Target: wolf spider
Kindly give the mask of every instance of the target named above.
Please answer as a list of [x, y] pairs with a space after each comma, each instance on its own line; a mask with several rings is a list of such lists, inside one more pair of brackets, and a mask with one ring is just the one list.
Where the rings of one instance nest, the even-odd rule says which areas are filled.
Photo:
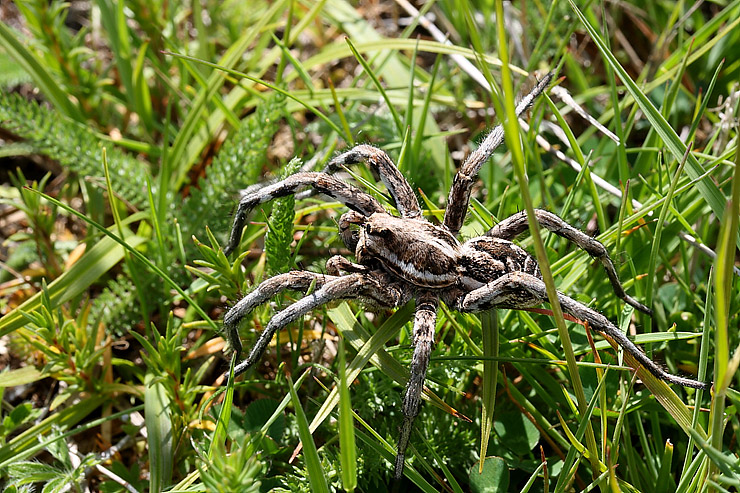
[[[440, 300], [459, 312], [479, 312], [496, 308], [527, 309], [548, 300], [536, 259], [510, 241], [528, 229], [526, 212], [521, 212], [503, 220], [483, 235], [461, 242], [457, 237], [465, 218], [474, 181], [482, 165], [503, 141], [503, 128], [499, 124], [484, 140], [478, 149], [472, 152], [454, 177], [442, 226], [426, 221], [412, 188], [385, 152], [370, 145], [358, 145], [331, 160], [324, 172], [301, 172], [241, 196], [228, 243], [224, 250], [227, 255], [237, 248], [248, 213], [259, 204], [306, 189], [332, 197], [352, 209], [342, 215], [338, 223], [340, 237], [348, 249], [355, 252], [356, 263], [338, 255], [327, 260], [326, 274], [303, 271], [294, 271], [277, 275], [264, 281], [232, 307], [224, 316], [225, 333], [238, 358], [242, 349], [238, 334], [239, 322], [256, 307], [285, 289], [306, 291], [315, 286], [313, 292], [275, 314], [260, 335], [247, 358], [235, 366], [234, 377], [244, 373], [260, 359], [276, 331], [323, 304], [338, 299], [361, 299], [383, 307], [398, 307], [413, 298], [416, 304], [413, 333], [413, 354], [403, 404], [404, 419], [400, 429], [394, 475], [398, 480], [403, 472], [405, 454], [413, 422], [419, 412], [422, 391], [434, 341], [436, 315]], [[668, 373], [655, 363], [603, 315], [563, 294], [557, 293], [563, 311], [611, 338], [655, 376], [667, 382], [693, 388], [707, 388], [707, 384]], [[550, 212], [535, 209], [535, 218], [540, 225], [572, 242], [600, 261], [617, 296], [641, 312], [651, 315], [651, 310], [627, 294], [620, 283], [614, 266], [604, 246]], [[394, 201], [400, 217], [389, 214], [373, 196], [330, 175], [343, 166], [365, 162], [381, 179]], [[517, 116], [524, 112], [547, 87], [553, 77], [549, 73], [516, 107]]]

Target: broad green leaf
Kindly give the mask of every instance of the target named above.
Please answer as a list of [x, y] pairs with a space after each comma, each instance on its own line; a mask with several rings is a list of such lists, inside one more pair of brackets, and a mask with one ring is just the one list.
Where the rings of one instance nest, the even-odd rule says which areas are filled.
[[500, 457], [489, 457], [486, 461], [483, 467], [480, 469], [474, 466], [469, 470], [470, 487], [472, 492], [477, 493], [505, 493], [509, 491], [509, 470], [505, 461]]
[[174, 443], [172, 417], [169, 412], [171, 404], [165, 385], [152, 373], [147, 373], [145, 381], [144, 408], [150, 468], [150, 491], [157, 492], [162, 491], [169, 486], [173, 470], [173, 459]]

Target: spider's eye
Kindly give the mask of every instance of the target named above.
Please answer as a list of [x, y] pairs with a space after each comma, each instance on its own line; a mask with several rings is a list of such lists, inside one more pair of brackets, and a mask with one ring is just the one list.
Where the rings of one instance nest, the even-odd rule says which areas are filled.
[[365, 224], [365, 230], [366, 234], [375, 236], [385, 238], [389, 237], [391, 233], [390, 229], [384, 226]]

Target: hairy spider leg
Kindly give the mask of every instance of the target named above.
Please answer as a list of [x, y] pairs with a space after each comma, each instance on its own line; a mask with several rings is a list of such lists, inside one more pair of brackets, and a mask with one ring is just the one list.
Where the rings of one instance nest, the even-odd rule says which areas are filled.
[[238, 330], [241, 320], [257, 307], [271, 298], [281, 291], [291, 289], [305, 292], [312, 284], [319, 288], [328, 282], [338, 279], [338, 277], [332, 275], [328, 276], [323, 274], [306, 271], [292, 271], [287, 273], [279, 274], [264, 281], [232, 307], [224, 316], [224, 327], [225, 335], [231, 347], [239, 358], [242, 350], [241, 342], [238, 334]]
[[[490, 132], [477, 149], [469, 155], [455, 176], [449, 194], [443, 224], [452, 234], [457, 235], [463, 224], [466, 216], [473, 184], [482, 166], [490, 157], [493, 153], [504, 141], [504, 132], [503, 125], [499, 124]], [[522, 99], [516, 107], [516, 115], [520, 116], [526, 109], [530, 107], [538, 96], [545, 91], [553, 77], [554, 73], [549, 73]]]
[[224, 249], [224, 254], [228, 255], [235, 250], [239, 243], [248, 214], [255, 206], [273, 199], [293, 194], [310, 186], [318, 192], [329, 196], [339, 201], [351, 209], [366, 215], [376, 212], [384, 212], [382, 205], [373, 197], [360, 189], [350, 185], [328, 174], [319, 172], [302, 172], [290, 176], [278, 182], [274, 183], [242, 196], [236, 212], [229, 240]]
[[396, 165], [384, 151], [371, 145], [361, 144], [333, 158], [326, 167], [326, 172], [336, 172], [341, 166], [355, 164], [362, 162], [367, 163], [372, 170], [377, 173], [391, 195], [402, 217], [407, 218], [421, 217], [422, 211], [418, 201], [411, 187]]
[[[547, 300], [546, 286], [541, 279], [522, 272], [511, 272], [482, 287], [472, 291], [456, 300], [454, 305], [459, 312], [475, 312], [498, 308], [520, 309], [527, 306], [533, 306]], [[587, 322], [591, 328], [608, 336], [639, 362], [646, 369], [656, 377], [669, 383], [700, 389], [709, 389], [711, 384], [671, 374], [664, 370], [654, 362], [636, 345], [604, 316], [598, 312], [585, 306], [562, 293], [558, 292], [558, 298], [563, 311], [580, 320]]]
[[338, 278], [328, 282], [319, 289], [275, 314], [260, 335], [246, 359], [236, 365], [234, 372], [234, 378], [248, 370], [260, 360], [269, 343], [276, 332], [315, 308], [330, 301], [353, 295], [358, 291], [365, 281], [360, 274], [353, 274], [348, 276]]
[[[390, 282], [389, 277], [383, 273], [376, 275], [372, 273], [354, 273], [340, 277], [327, 276], [327, 282], [317, 290], [275, 314], [262, 332], [246, 359], [235, 366], [234, 373], [235, 377], [247, 371], [260, 359], [277, 330], [281, 329], [319, 306], [338, 299], [364, 297], [380, 305], [392, 308], [397, 306], [408, 299], [408, 294], [399, 288], [398, 284]], [[239, 319], [235, 317], [229, 317], [229, 323], [238, 325]], [[272, 278], [264, 282], [269, 282]]]
[[410, 367], [410, 374], [403, 401], [403, 411], [404, 419], [400, 429], [394, 472], [394, 479], [400, 480], [403, 473], [406, 451], [409, 441], [413, 423], [419, 413], [421, 402], [421, 396], [435, 338], [435, 327], [439, 300], [438, 296], [428, 292], [424, 292], [417, 296], [413, 335], [414, 350]]
[[[570, 225], [558, 216], [546, 210], [535, 209], [535, 219], [539, 225], [560, 236], [574, 243], [594, 258], [600, 261], [605, 270], [616, 295], [630, 305], [644, 313], [651, 315], [653, 311], [626, 293], [619, 279], [613, 263], [606, 249], [602, 243]], [[526, 211], [522, 211], [503, 220], [484, 235], [508, 240], [512, 240], [523, 232], [528, 229], [527, 215]]]

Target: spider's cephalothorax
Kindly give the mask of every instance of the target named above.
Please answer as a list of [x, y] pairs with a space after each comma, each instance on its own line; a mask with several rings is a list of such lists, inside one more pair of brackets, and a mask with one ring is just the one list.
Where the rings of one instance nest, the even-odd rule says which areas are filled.
[[[460, 312], [478, 312], [495, 308], [526, 309], [548, 300], [536, 259], [510, 241], [528, 229], [526, 214], [522, 212], [505, 219], [483, 235], [461, 243], [457, 238], [466, 214], [474, 181], [482, 165], [503, 141], [503, 129], [498, 125], [464, 162], [453, 181], [442, 226], [436, 226], [426, 220], [411, 187], [395, 165], [383, 151], [368, 145], [359, 145], [333, 159], [324, 172], [302, 172], [242, 196], [225, 253], [229, 254], [238, 246], [248, 213], [258, 204], [305, 189], [312, 189], [338, 200], [350, 208], [339, 220], [340, 238], [355, 255], [356, 263], [338, 255], [327, 260], [327, 274], [293, 271], [266, 279], [227, 312], [224, 318], [225, 333], [237, 356], [242, 352], [238, 332], [239, 323], [250, 311], [282, 290], [289, 289], [306, 291], [314, 285], [313, 292], [274, 315], [245, 359], [235, 367], [234, 376], [244, 373], [259, 360], [276, 331], [324, 303], [340, 299], [362, 299], [381, 306], [395, 307], [414, 299], [416, 303], [413, 334], [414, 351], [403, 406], [404, 421], [401, 428], [394, 474], [399, 479], [403, 472], [405, 454], [413, 421], [419, 411], [423, 386], [433, 344], [437, 309], [440, 301]], [[668, 373], [650, 359], [604, 316], [559, 292], [559, 301], [564, 311], [611, 338], [655, 376], [670, 383], [697, 388], [707, 388], [708, 384]], [[544, 210], [536, 210], [534, 219], [543, 227], [571, 241], [601, 262], [617, 296], [640, 311], [650, 314], [649, 309], [625, 293], [605, 248], [601, 243], [569, 225], [557, 216]], [[374, 197], [330, 174], [343, 166], [364, 161], [379, 175], [392, 197], [400, 216], [390, 215]], [[552, 78], [551, 74], [541, 80], [516, 108], [518, 116], [546, 89]]]

